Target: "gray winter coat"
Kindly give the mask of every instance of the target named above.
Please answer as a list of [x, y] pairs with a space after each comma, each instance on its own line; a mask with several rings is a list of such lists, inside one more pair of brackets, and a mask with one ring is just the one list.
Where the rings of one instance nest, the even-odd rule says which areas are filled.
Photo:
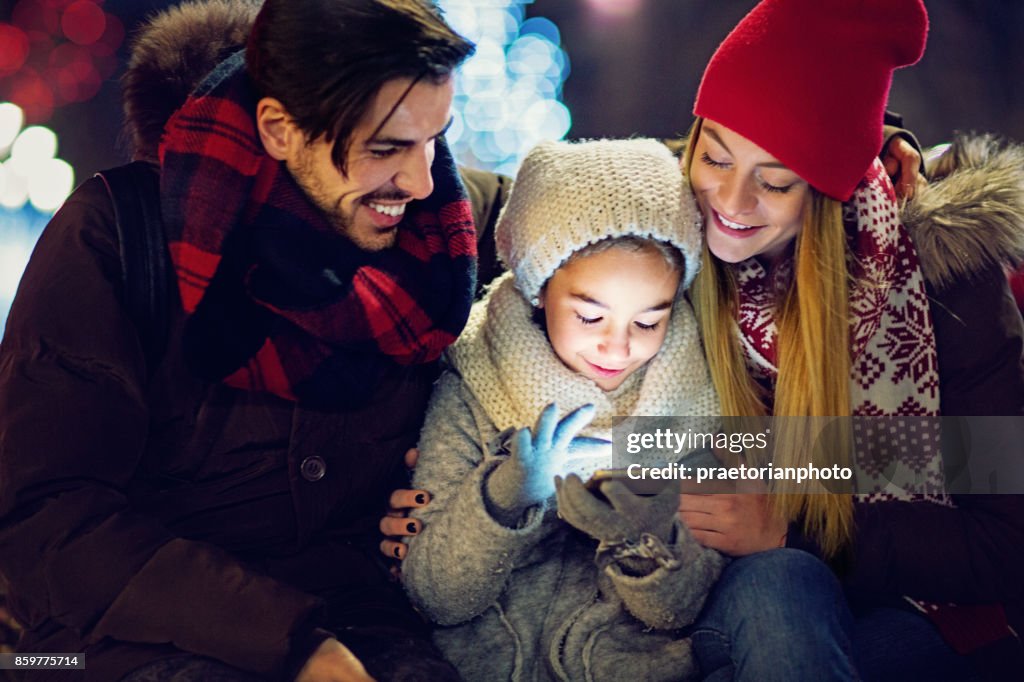
[[413, 514], [424, 523], [424, 531], [412, 540], [403, 567], [403, 580], [414, 603], [438, 625], [434, 640], [467, 680], [623, 680], [626, 676], [646, 680], [681, 680], [697, 674], [689, 640], [679, 632], [696, 618], [725, 561], [720, 554], [700, 547], [680, 525], [671, 552], [682, 562], [679, 571], [660, 568], [643, 577], [628, 576], [613, 562], [595, 557], [596, 542], [557, 517], [553, 499], [528, 511], [515, 529], [504, 526], [489, 514], [483, 497], [486, 478], [503, 460], [497, 430], [456, 372], [446, 372], [436, 387], [421, 438], [414, 486], [432, 491], [432, 503]]

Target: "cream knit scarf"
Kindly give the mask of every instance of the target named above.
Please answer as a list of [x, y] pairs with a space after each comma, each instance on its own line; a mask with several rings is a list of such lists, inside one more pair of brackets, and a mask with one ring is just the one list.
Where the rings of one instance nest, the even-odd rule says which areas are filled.
[[554, 401], [562, 414], [588, 403], [596, 406], [593, 422], [581, 434], [610, 440], [614, 416], [709, 416], [706, 425], [713, 424], [720, 410], [698, 334], [697, 324], [690, 305], [680, 296], [675, 304], [665, 341], [658, 354], [614, 392], [606, 393], [592, 381], [568, 368], [556, 356], [544, 332], [532, 322], [532, 307], [516, 288], [511, 273], [506, 273], [494, 283], [483, 300], [474, 305], [466, 328], [448, 352], [450, 361], [497, 429], [532, 427], [544, 407]]

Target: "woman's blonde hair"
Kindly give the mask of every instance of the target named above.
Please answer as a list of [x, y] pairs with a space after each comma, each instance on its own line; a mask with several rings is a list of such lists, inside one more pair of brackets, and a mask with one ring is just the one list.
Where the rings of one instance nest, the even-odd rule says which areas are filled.
[[[734, 272], [711, 254], [705, 238], [702, 249], [702, 266], [692, 287], [692, 298], [701, 329], [710, 370], [725, 416], [844, 417], [851, 415], [849, 380], [851, 375], [848, 313], [850, 278], [847, 267], [848, 250], [842, 218], [842, 204], [812, 189], [811, 199], [803, 217], [803, 226], [796, 238], [792, 284], [780, 295], [776, 316], [778, 335], [778, 375], [773, 397], [750, 376], [735, 330], [739, 293]], [[846, 494], [778, 490], [772, 497], [774, 511], [787, 521], [802, 520], [804, 532], [817, 541], [827, 556], [834, 556], [847, 545], [852, 533], [852, 499]], [[848, 430], [832, 431], [831, 447], [824, 448], [829, 463], [821, 462], [821, 440], [812, 448], [811, 439], [817, 420], [776, 420], [775, 467], [806, 466], [815, 452], [815, 466], [848, 466], [850, 451]], [[697, 119], [690, 132], [684, 154], [684, 168], [689, 178], [695, 144], [703, 120]]]

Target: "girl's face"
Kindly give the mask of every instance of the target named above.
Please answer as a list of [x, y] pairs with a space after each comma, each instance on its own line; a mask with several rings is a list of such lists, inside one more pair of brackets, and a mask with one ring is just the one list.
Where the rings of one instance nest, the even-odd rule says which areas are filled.
[[691, 183], [706, 222], [706, 236], [709, 250], [723, 262], [735, 263], [760, 255], [771, 261], [783, 254], [802, 227], [803, 216], [811, 196], [810, 185], [766, 151], [746, 138], [711, 120], [704, 120], [696, 141], [690, 173]]
[[652, 246], [638, 251], [614, 246], [607, 250], [575, 259], [559, 268], [548, 281], [538, 299], [545, 315], [549, 340], [557, 356], [569, 368], [593, 380], [602, 390], [611, 391], [618, 387], [635, 371], [651, 359], [660, 349], [664, 340], [681, 274]]

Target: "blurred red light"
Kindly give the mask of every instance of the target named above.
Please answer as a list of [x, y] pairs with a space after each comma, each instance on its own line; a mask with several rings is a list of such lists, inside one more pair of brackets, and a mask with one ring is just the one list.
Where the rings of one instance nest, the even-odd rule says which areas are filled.
[[125, 29], [123, 24], [118, 17], [112, 14], [106, 14], [106, 23], [105, 30], [99, 42], [111, 49], [112, 51], [116, 51], [120, 47], [124, 40], [125, 36]]
[[60, 15], [56, 9], [38, 0], [20, 0], [14, 7], [12, 14], [12, 23], [28, 32], [37, 31], [55, 35], [60, 29]]
[[106, 15], [98, 5], [89, 0], [79, 0], [69, 5], [64, 11], [61, 17], [61, 25], [64, 35], [71, 41], [80, 45], [88, 45], [94, 43], [103, 36], [106, 28], [107, 19]]
[[54, 95], [47, 83], [32, 67], [25, 67], [12, 77], [12, 80], [9, 99], [24, 110], [26, 123], [31, 124], [44, 122], [49, 119], [52, 114], [54, 106]]
[[29, 40], [24, 31], [8, 24], [0, 23], [0, 44], [4, 45], [4, 49], [0, 53], [0, 78], [9, 75], [20, 69], [25, 62], [29, 52]]

